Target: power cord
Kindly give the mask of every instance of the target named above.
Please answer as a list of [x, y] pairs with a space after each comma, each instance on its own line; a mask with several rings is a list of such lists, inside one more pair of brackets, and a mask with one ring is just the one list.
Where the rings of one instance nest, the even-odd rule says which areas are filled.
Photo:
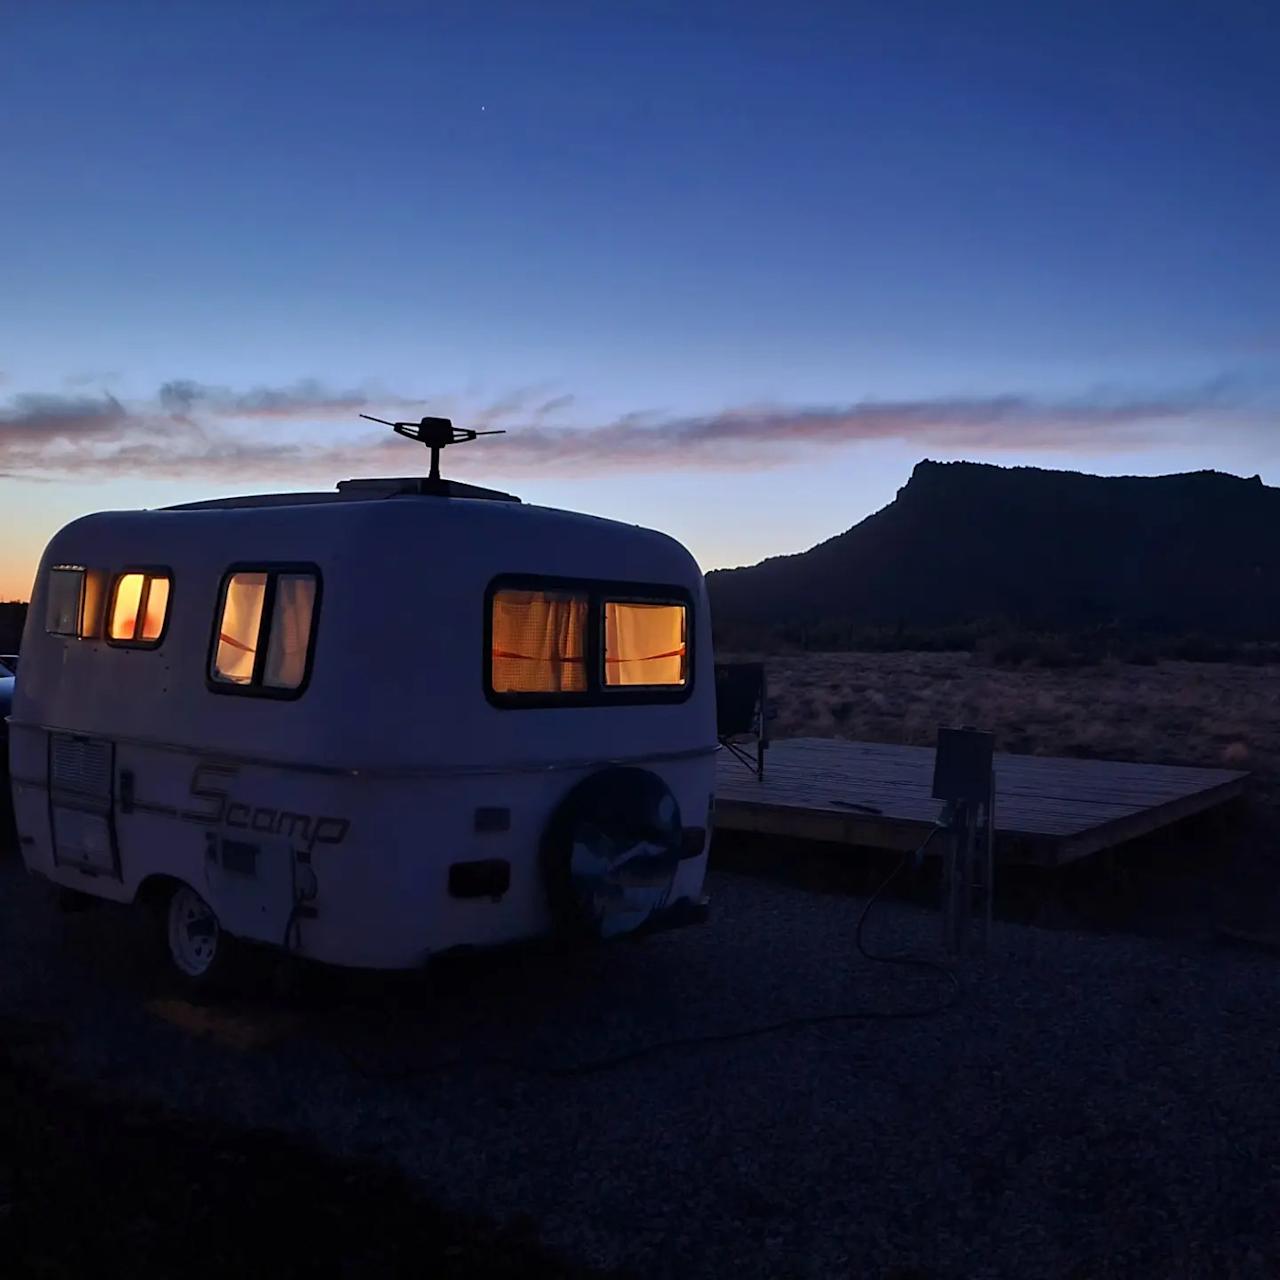
[[916, 968], [945, 977], [949, 988], [946, 997], [922, 1007], [894, 1010], [847, 1010], [798, 1015], [734, 1030], [653, 1041], [622, 1053], [565, 1065], [539, 1063], [528, 1060], [487, 1055], [479, 1057], [464, 1055], [392, 1072], [373, 1070], [349, 1053], [348, 1060], [362, 1076], [384, 1082], [398, 1082], [460, 1067], [496, 1066], [554, 1079], [579, 1078], [610, 1071], [667, 1051], [731, 1043], [786, 1031], [844, 1022], [903, 1021], [935, 1017], [951, 1010], [958, 1002], [962, 991], [956, 974], [946, 966], [921, 957], [885, 955], [869, 951], [863, 941], [864, 927], [873, 907], [909, 862], [918, 863], [932, 840], [944, 827], [938, 823], [915, 851], [905, 854], [870, 896], [859, 915], [854, 939], [860, 955], [872, 962]]
[[938, 821], [918, 848], [910, 854], [904, 854], [895, 867], [869, 897], [860, 914], [855, 933], [855, 940], [859, 953], [867, 960], [879, 963], [903, 966], [935, 973], [946, 978], [952, 990], [952, 997], [943, 1007], [948, 1008], [959, 999], [960, 992], [959, 981], [955, 972], [947, 966], [925, 958], [901, 955], [888, 955], [869, 951], [863, 941], [864, 926], [874, 905], [909, 863], [918, 868], [931, 842], [938, 834], [946, 829], [945, 823]]

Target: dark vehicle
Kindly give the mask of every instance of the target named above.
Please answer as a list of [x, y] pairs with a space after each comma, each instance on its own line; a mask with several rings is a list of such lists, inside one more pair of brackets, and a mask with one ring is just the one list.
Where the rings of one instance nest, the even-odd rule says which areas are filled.
[[12, 674], [8, 673], [7, 665], [0, 665], [0, 854], [3, 854], [12, 841], [13, 833], [13, 822], [12, 805], [9, 784], [8, 730], [7, 718], [11, 710], [15, 680]]
[[13, 672], [0, 665], [0, 775], [7, 784], [8, 766], [8, 731], [7, 718], [11, 710], [15, 680]]

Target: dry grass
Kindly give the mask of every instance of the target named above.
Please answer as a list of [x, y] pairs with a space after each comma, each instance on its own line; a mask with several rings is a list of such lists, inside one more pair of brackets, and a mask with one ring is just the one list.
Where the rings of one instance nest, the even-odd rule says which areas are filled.
[[1228, 767], [1255, 771], [1260, 798], [1280, 801], [1280, 669], [1256, 666], [1168, 662], [1146, 667], [1114, 663], [1066, 670], [995, 668], [971, 654], [891, 653], [790, 653], [766, 655], [774, 737], [823, 736], [920, 745], [933, 744], [939, 726], [970, 725], [995, 732], [998, 749], [1009, 752]]

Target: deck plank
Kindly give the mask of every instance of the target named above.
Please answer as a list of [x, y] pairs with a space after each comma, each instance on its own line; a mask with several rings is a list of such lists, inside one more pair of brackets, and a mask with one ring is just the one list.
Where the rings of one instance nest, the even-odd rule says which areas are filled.
[[[827, 739], [800, 738], [775, 741], [767, 751], [765, 777], [761, 780], [725, 751], [718, 764], [716, 823], [719, 828], [893, 849], [913, 847], [937, 817], [940, 803], [931, 796], [934, 755], [932, 748]], [[1249, 774], [1226, 769], [996, 753], [997, 857], [1059, 866], [1232, 800], [1243, 793]], [[870, 806], [879, 812], [863, 812], [849, 804]]]

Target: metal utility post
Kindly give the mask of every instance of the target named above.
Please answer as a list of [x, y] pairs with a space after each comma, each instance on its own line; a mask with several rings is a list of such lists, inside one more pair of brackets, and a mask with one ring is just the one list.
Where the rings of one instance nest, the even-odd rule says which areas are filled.
[[989, 939], [992, 907], [995, 793], [992, 734], [966, 729], [939, 729], [932, 796], [945, 802], [941, 822], [944, 828], [943, 881], [944, 940], [948, 952], [958, 957], [985, 954]]

